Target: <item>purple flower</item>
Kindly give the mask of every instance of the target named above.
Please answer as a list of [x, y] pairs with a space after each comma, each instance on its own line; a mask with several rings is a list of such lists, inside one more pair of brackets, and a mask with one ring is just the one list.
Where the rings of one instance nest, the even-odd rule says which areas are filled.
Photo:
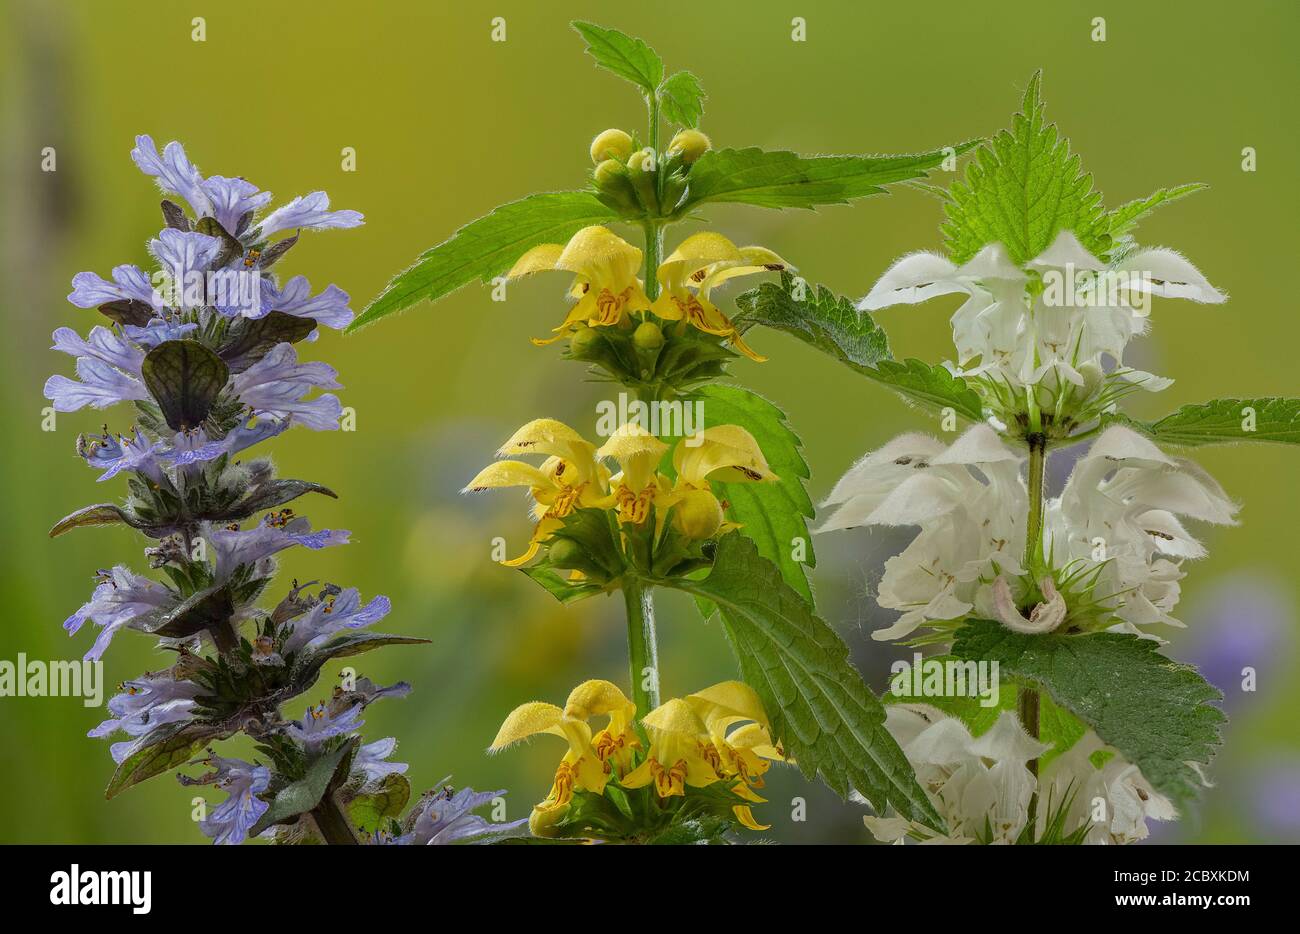
[[1262, 833], [1270, 838], [1294, 842], [1300, 839], [1300, 760], [1292, 759], [1269, 766], [1253, 779], [1253, 792], [1249, 796], [1254, 817]]
[[123, 401], [144, 401], [151, 397], [140, 380], [126, 373], [97, 356], [77, 357], [75, 368], [78, 380], [59, 375], [51, 376], [45, 383], [44, 396], [51, 401], [56, 412], [73, 412], [88, 405], [96, 408], [105, 408]]
[[226, 581], [240, 565], [251, 565], [295, 545], [300, 545], [314, 550], [334, 545], [347, 543], [350, 533], [345, 530], [320, 530], [312, 533], [308, 520], [300, 517], [285, 522], [269, 515], [256, 526], [247, 530], [235, 530], [213, 527], [208, 530], [208, 537], [211, 541], [215, 552], [215, 573], [217, 581]]
[[161, 268], [172, 280], [171, 304], [177, 307], [197, 307], [206, 304], [206, 282], [202, 277], [216, 258], [221, 248], [221, 240], [196, 232], [188, 232], [167, 228], [160, 232], [159, 237], [149, 242], [149, 250], [158, 262]]
[[188, 202], [198, 216], [214, 215], [214, 205], [203, 184], [203, 178], [196, 167], [189, 161], [181, 144], [175, 141], [168, 143], [160, 156], [151, 137], [147, 135], [138, 135], [130, 156], [143, 173], [155, 178], [160, 188], [165, 192], [178, 194]]
[[166, 341], [183, 339], [198, 329], [198, 323], [174, 323], [158, 317], [144, 327], [127, 325], [123, 330], [126, 337], [142, 347], [151, 349]]
[[119, 731], [125, 732], [135, 740], [113, 744], [111, 751], [114, 761], [120, 763], [128, 756], [134, 747], [147, 745], [149, 735], [162, 726], [191, 719], [194, 706], [194, 699], [201, 691], [199, 684], [186, 680], [176, 680], [169, 670], [156, 673], [148, 673], [139, 679], [122, 683], [122, 692], [109, 700], [108, 707], [113, 716], [92, 729], [87, 735], [93, 738], [102, 738]]
[[154, 288], [148, 276], [136, 265], [119, 265], [112, 270], [113, 282], [109, 282], [92, 272], [81, 272], [72, 278], [73, 290], [67, 299], [77, 307], [89, 308], [117, 300], [139, 301], [157, 310], [163, 307], [162, 298]]
[[177, 433], [171, 450], [164, 455], [164, 459], [178, 466], [187, 466], [211, 461], [223, 455], [232, 456], [262, 441], [278, 435], [291, 426], [291, 419], [267, 419], [263, 418], [235, 427], [220, 440], [209, 440], [205, 430]]
[[351, 733], [365, 724], [360, 718], [364, 703], [357, 703], [340, 710], [334, 710], [323, 703], [308, 707], [301, 721], [289, 723], [284, 729], [292, 738], [310, 749], [329, 739]]
[[75, 635], [87, 620], [93, 621], [101, 630], [93, 646], [84, 656], [84, 660], [98, 660], [117, 631], [128, 626], [146, 631], [158, 612], [175, 605], [176, 595], [168, 588], [119, 565], [100, 573], [100, 582], [90, 599], [62, 624], [70, 635]]
[[209, 197], [213, 210], [213, 216], [228, 233], [238, 237], [242, 232], [240, 223], [246, 213], [259, 210], [271, 201], [272, 193], [261, 191], [254, 185], [241, 178], [228, 178], [221, 176], [210, 176], [202, 185], [204, 191]]
[[298, 363], [295, 348], [290, 343], [281, 343], [255, 364], [231, 379], [231, 388], [239, 398], [256, 412], [268, 414], [281, 418], [292, 416], [297, 422], [315, 430], [337, 430], [342, 405], [336, 396], [327, 393], [310, 400], [303, 399], [313, 388], [341, 388], [333, 368], [322, 362]]
[[269, 788], [271, 773], [267, 767], [248, 763], [237, 759], [221, 757], [210, 751], [208, 756], [194, 764], [202, 764], [209, 768], [209, 772], [197, 778], [178, 776], [183, 784], [189, 786], [202, 784], [213, 785], [228, 792], [227, 799], [211, 811], [207, 819], [200, 822], [200, 830], [216, 844], [241, 844], [248, 836], [249, 832], [270, 806], [258, 796]]
[[453, 791], [449, 788], [427, 797], [421, 802], [419, 815], [409, 836], [413, 845], [443, 845], [464, 842], [483, 837], [495, 839], [513, 835], [527, 824], [527, 819], [504, 823], [494, 823], [471, 812], [505, 795], [505, 791], [475, 792], [469, 788]]
[[386, 761], [394, 751], [397, 743], [396, 739], [390, 737], [359, 746], [353, 759], [351, 767], [353, 773], [363, 777], [362, 791], [378, 786], [388, 775], [406, 773], [409, 764]]
[[159, 462], [162, 446], [161, 442], [149, 442], [138, 432], [134, 437], [128, 439], [107, 434], [97, 437], [86, 446], [83, 456], [90, 466], [103, 470], [97, 482], [109, 480], [123, 470], [132, 470], [160, 485], [166, 482]]
[[319, 230], [335, 228], [352, 228], [363, 224], [363, 214], [351, 210], [329, 211], [329, 198], [325, 192], [317, 191], [294, 199], [265, 217], [258, 226], [258, 237], [263, 238], [280, 231], [297, 228]]
[[332, 284], [318, 295], [312, 297], [310, 283], [303, 275], [291, 277], [282, 290], [268, 282], [262, 296], [262, 315], [275, 311], [300, 317], [312, 318], [322, 325], [341, 330], [350, 323], [354, 316], [348, 305], [350, 299], [348, 294]]
[[326, 598], [293, 623], [293, 630], [282, 646], [282, 651], [287, 653], [316, 648], [341, 630], [363, 628], [385, 617], [392, 610], [388, 597], [378, 596], [362, 606], [357, 588], [348, 588], [335, 596]]

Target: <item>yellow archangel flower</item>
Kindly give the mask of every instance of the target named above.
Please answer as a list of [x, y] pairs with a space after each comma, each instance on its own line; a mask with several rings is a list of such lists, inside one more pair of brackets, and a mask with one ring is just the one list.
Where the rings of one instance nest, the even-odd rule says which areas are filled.
[[560, 326], [554, 330], [557, 336], [547, 339], [533, 339], [533, 344], [544, 345], [560, 339], [569, 332], [583, 326], [612, 326], [628, 321], [632, 312], [649, 311], [651, 306], [637, 273], [642, 263], [642, 252], [604, 227], [590, 226], [580, 230], [565, 244], [542, 244], [531, 249], [521, 257], [507, 275], [509, 280], [549, 270], [572, 272], [576, 276], [569, 294], [578, 299]]
[[[507, 716], [490, 748], [493, 753], [533, 736], [545, 733], [560, 736], [570, 745], [556, 771], [553, 787], [545, 800], [535, 806], [534, 812], [546, 812], [567, 807], [578, 789], [602, 795], [609, 780], [620, 778], [631, 765], [632, 750], [641, 744], [632, 728], [636, 706], [610, 681], [588, 680], [571, 691], [563, 709], [552, 704], [536, 701], [519, 706]], [[608, 715], [608, 725], [594, 733], [588, 720], [599, 715]]]
[[[771, 742], [767, 717], [755, 692], [740, 681], [723, 682], [682, 699], [669, 700], [642, 719], [653, 739], [645, 761], [621, 779], [623, 787], [638, 788], [653, 784], [660, 797], [685, 796], [687, 787], [703, 788], [719, 781], [731, 782], [730, 791], [746, 801], [760, 803], [764, 801], [752, 788], [762, 786], [761, 776], [770, 766], [770, 760], [782, 760], [782, 752]], [[733, 812], [742, 825], [755, 830], [768, 829], [755, 821], [749, 804], [733, 805]], [[727, 729], [739, 723], [747, 724], [728, 734]]]
[[723, 506], [711, 490], [710, 481], [729, 482], [774, 482], [779, 479], [769, 466], [757, 442], [746, 429], [734, 424], [709, 427], [698, 434], [679, 441], [673, 453], [673, 465], [678, 479], [671, 490], [655, 499], [658, 506], [675, 506], [674, 521], [679, 531], [691, 539], [704, 539], [738, 527], [723, 520]]
[[620, 522], [639, 525], [645, 521], [653, 504], [667, 485], [657, 472], [657, 468], [668, 446], [634, 421], [621, 426], [597, 452], [597, 457], [614, 459], [622, 469], [609, 480]]
[[753, 351], [742, 339], [733, 323], [710, 299], [710, 290], [729, 279], [760, 272], [785, 270], [788, 264], [772, 251], [757, 246], [737, 247], [726, 237], [714, 232], [701, 232], [689, 237], [658, 267], [657, 275], [662, 290], [653, 307], [653, 314], [664, 320], [685, 320], [702, 331], [725, 337], [737, 351], [758, 362], [766, 359]]
[[609, 471], [596, 460], [595, 447], [570, 427], [554, 419], [537, 419], [523, 426], [498, 451], [499, 456], [535, 454], [549, 455], [540, 467], [516, 460], [499, 461], [483, 469], [461, 492], [472, 492], [511, 487], [527, 487], [535, 501], [533, 513], [537, 523], [527, 551], [519, 557], [502, 563], [512, 567], [522, 565], [534, 557], [542, 544], [562, 525], [562, 519], [579, 507], [607, 507]]

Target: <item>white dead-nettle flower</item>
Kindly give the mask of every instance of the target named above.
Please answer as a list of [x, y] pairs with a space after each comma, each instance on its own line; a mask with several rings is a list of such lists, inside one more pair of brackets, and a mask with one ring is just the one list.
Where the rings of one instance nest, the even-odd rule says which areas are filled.
[[1099, 569], [1092, 592], [1123, 621], [1116, 629], [1141, 635], [1139, 627], [1160, 623], [1183, 626], [1171, 613], [1178, 599], [1181, 561], [1203, 557], [1207, 550], [1183, 527], [1180, 516], [1217, 524], [1234, 524], [1237, 507], [1211, 476], [1191, 461], [1167, 455], [1146, 438], [1120, 425], [1105, 430], [1077, 463], [1059, 498], [1049, 503], [1046, 520], [1047, 551], [1058, 565], [1077, 569], [1080, 562]]
[[[1061, 807], [1068, 800], [1070, 804], [1066, 824], [1067, 832], [1076, 830], [1085, 823], [1090, 827], [1083, 842], [1091, 844], [1130, 844], [1148, 837], [1147, 820], [1177, 820], [1177, 810], [1169, 800], [1156, 792], [1137, 767], [1104, 745], [1094, 733], [1089, 732], [1067, 751], [1048, 764], [1039, 780], [1040, 802], [1050, 802], [1050, 808]], [[1038, 823], [1040, 829], [1048, 818], [1049, 808], [1040, 805]]]
[[872, 634], [878, 640], [902, 638], [929, 622], [959, 619], [975, 608], [980, 591], [1001, 574], [1019, 575], [1024, 546], [1024, 518], [1027, 512], [1027, 494], [1020, 476], [1020, 459], [987, 424], [971, 427], [947, 449], [940, 440], [920, 434], [903, 435], [864, 457], [843, 476], [823, 505], [837, 507], [817, 531], [822, 532], [865, 525], [920, 526], [920, 533], [902, 553], [887, 560], [877, 599], [881, 606], [904, 611], [896, 624]]
[[925, 704], [888, 706], [886, 725], [915, 769], [918, 781], [948, 825], [949, 835], [940, 836], [918, 824], [899, 818], [864, 817], [865, 824], [878, 840], [899, 843], [909, 834], [931, 844], [1014, 843], [1029, 822], [1028, 807], [1035, 788], [1035, 777], [1026, 764], [1051, 748], [1028, 736], [1013, 713], [1004, 711], [992, 727], [979, 737], [973, 737], [964, 723]]
[[918, 303], [943, 294], [964, 293], [970, 296], [951, 319], [958, 359], [947, 366], [965, 376], [991, 375], [1015, 385], [1037, 384], [1048, 372], [1083, 387], [1082, 366], [1100, 364], [1104, 355], [1116, 363], [1120, 375], [1152, 391], [1166, 388], [1172, 381], [1123, 367], [1123, 352], [1130, 339], [1146, 331], [1151, 295], [1219, 304], [1227, 299], [1193, 265], [1175, 251], [1165, 248], [1137, 249], [1108, 264], [1088, 252], [1071, 231], [1063, 230], [1045, 251], [1018, 268], [1001, 244], [990, 244], [960, 267], [939, 254], [921, 252], [905, 256], [890, 267], [857, 307], [870, 312], [893, 305]]

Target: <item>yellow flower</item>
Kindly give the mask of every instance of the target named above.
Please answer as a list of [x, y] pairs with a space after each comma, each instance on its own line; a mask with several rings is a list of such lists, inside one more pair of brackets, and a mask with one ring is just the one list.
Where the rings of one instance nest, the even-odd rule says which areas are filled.
[[[535, 806], [534, 812], [546, 812], [569, 806], [575, 792], [579, 790], [602, 794], [608, 782], [628, 767], [633, 748], [640, 745], [632, 727], [636, 706], [613, 683], [601, 680], [589, 680], [573, 689], [563, 709], [552, 704], [538, 701], [522, 704], [507, 716], [490, 748], [492, 753], [533, 736], [545, 733], [562, 737], [570, 746], [556, 770], [553, 786], [546, 799]], [[599, 715], [608, 715], [608, 724], [594, 735], [588, 720]]]
[[535, 501], [533, 515], [537, 522], [529, 547], [523, 555], [502, 563], [512, 567], [522, 565], [534, 557], [542, 544], [562, 525], [562, 519], [578, 508], [608, 506], [608, 470], [596, 461], [595, 446], [565, 424], [553, 419], [538, 419], [527, 424], [517, 431], [498, 452], [500, 456], [524, 454], [549, 454], [540, 467], [514, 460], [499, 461], [483, 469], [461, 492], [472, 492], [520, 486], [528, 488]]
[[642, 252], [604, 227], [590, 226], [580, 230], [565, 244], [542, 244], [526, 252], [506, 275], [509, 280], [544, 271], [556, 270], [574, 273], [575, 279], [569, 294], [579, 299], [551, 339], [533, 339], [537, 345], [548, 344], [585, 325], [594, 327], [616, 325], [628, 320], [632, 312], [650, 310], [650, 304], [637, 273], [641, 266]]
[[654, 304], [653, 313], [663, 320], [685, 320], [702, 331], [727, 338], [737, 351], [760, 363], [766, 359], [753, 351], [743, 340], [732, 322], [709, 298], [712, 289], [730, 278], [766, 271], [779, 271], [788, 266], [777, 254], [760, 246], [736, 247], [729, 239], [715, 232], [700, 232], [689, 237], [658, 267], [657, 275], [662, 291]]
[[[762, 786], [761, 776], [770, 766], [769, 759], [782, 759], [781, 751], [771, 743], [767, 717], [756, 694], [746, 685], [737, 681], [723, 682], [682, 699], [669, 700], [642, 720], [652, 736], [652, 743], [645, 761], [621, 780], [623, 787], [638, 788], [653, 783], [660, 797], [685, 796], [687, 787], [706, 787], [718, 781], [734, 781], [729, 790], [746, 801], [761, 804], [764, 800], [752, 788]], [[733, 813], [741, 824], [756, 831], [768, 829], [755, 821], [749, 804], [733, 805]], [[747, 723], [729, 734], [727, 730], [739, 723]]]
[[661, 493], [661, 479], [656, 470], [668, 446], [634, 421], [621, 426], [597, 452], [598, 457], [613, 458], [622, 470], [611, 478], [610, 485], [614, 492], [614, 501], [620, 522], [639, 525], [645, 521], [656, 498]]
[[746, 429], [734, 425], [712, 426], [678, 443], [673, 453], [673, 465], [678, 478], [672, 490], [655, 501], [662, 506], [675, 505], [674, 520], [679, 531], [691, 538], [702, 539], [736, 528], [735, 524], [723, 521], [721, 504], [711, 490], [710, 481], [731, 482], [773, 482], [778, 479], [767, 463], [755, 439]]

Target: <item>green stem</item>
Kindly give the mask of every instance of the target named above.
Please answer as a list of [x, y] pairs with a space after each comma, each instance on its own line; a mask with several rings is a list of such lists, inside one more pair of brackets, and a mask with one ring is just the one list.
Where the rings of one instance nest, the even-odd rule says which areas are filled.
[[1028, 488], [1029, 510], [1026, 529], [1026, 546], [1023, 564], [1028, 571], [1042, 566], [1044, 495], [1044, 481], [1046, 458], [1046, 438], [1040, 431], [1030, 434], [1029, 441]]
[[633, 700], [636, 704], [638, 717], [643, 717], [660, 705], [659, 672], [652, 589], [629, 574], [624, 578], [622, 587], [626, 609], [628, 633], [629, 667]]
[[330, 845], [355, 845], [359, 843], [351, 824], [342, 812], [335, 801], [332, 792], [327, 792], [318, 804], [311, 812], [313, 818], [325, 842]]

